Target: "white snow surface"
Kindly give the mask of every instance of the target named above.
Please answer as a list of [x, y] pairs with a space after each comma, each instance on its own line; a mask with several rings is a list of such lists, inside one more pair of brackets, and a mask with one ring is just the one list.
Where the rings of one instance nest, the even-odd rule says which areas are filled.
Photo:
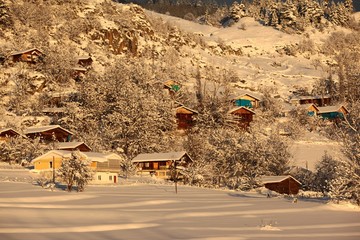
[[280, 196], [271, 198], [252, 192], [240, 192], [221, 190], [214, 190], [185, 186], [179, 186], [177, 195], [173, 185], [144, 184], [97, 186], [89, 186], [84, 193], [68, 192], [58, 189], [51, 191], [28, 183], [6, 182], [0, 182], [1, 189], [0, 196], [0, 210], [1, 214], [0, 231], [1, 239], [153, 239], [306, 239], [359, 239], [360, 235], [359, 208], [351, 208], [346, 205], [335, 205], [308, 199], [299, 199], [297, 203], [293, 203], [291, 199]]

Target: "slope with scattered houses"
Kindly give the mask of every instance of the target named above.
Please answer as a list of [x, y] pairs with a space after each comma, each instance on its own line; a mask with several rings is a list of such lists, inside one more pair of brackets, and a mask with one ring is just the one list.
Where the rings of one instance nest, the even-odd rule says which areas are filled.
[[[79, 86], [95, 73], [104, 73], [107, 65], [115, 64], [116, 60], [144, 56], [149, 56], [149, 64], [154, 68], [173, 63], [163, 61], [174, 61], [173, 73], [156, 76], [148, 81], [159, 81], [159, 92], [166, 91], [173, 109], [173, 114], [178, 136], [184, 136], [188, 130], [195, 126], [200, 113], [196, 106], [191, 106], [177, 101], [177, 96], [186, 91], [195, 96], [198, 80], [191, 72], [198, 71], [204, 84], [210, 88], [217, 84], [210, 72], [214, 70], [237, 76], [229, 85], [231, 95], [219, 94], [226, 97], [228, 122], [239, 127], [243, 131], [247, 132], [259, 109], [264, 103], [264, 94], [269, 94], [271, 99], [276, 99], [280, 104], [281, 121], [287, 121], [288, 114], [300, 107], [305, 109], [305, 114], [335, 122], [342, 121], [351, 110], [345, 104], [336, 105], [330, 95], [317, 95], [299, 94], [300, 90], [310, 90], [318, 80], [327, 76], [327, 64], [330, 60], [319, 52], [313, 53], [306, 52], [297, 56], [289, 56], [281, 52], [287, 47], [300, 44], [306, 38], [312, 39], [315, 45], [319, 45], [335, 30], [350, 31], [336, 26], [322, 32], [310, 29], [301, 35], [291, 35], [270, 27], [264, 26], [249, 17], [242, 18], [239, 22], [228, 28], [217, 28], [147, 11], [135, 5], [124, 5], [100, 0], [81, 3], [71, 10], [69, 4], [64, 9], [68, 15], [79, 17], [84, 22], [93, 20], [93, 29], [73, 29], [75, 33], [65, 27], [65, 19], [49, 27], [49, 40], [42, 45], [41, 39], [32, 39], [28, 41], [0, 41], [3, 56], [1, 66], [3, 70], [0, 74], [2, 95], [1, 124], [4, 128], [1, 132], [0, 136], [5, 143], [9, 137], [18, 136], [32, 138], [41, 137], [43, 143], [55, 146], [52, 150], [31, 160], [35, 171], [47, 170], [52, 171], [60, 166], [61, 159], [69, 157], [69, 151], [79, 149], [85, 158], [93, 160], [91, 166], [98, 172], [94, 180], [117, 183], [122, 157], [115, 153], [109, 153], [114, 149], [103, 149], [106, 153], [92, 152], [91, 144], [81, 141], [73, 141], [74, 133], [59, 125], [62, 119], [68, 117], [65, 102], [71, 102], [78, 97]], [[308, 131], [303, 140], [299, 139], [293, 144], [293, 160], [292, 165], [312, 170], [328, 147], [338, 155], [338, 144]], [[181, 162], [184, 157], [151, 159], [143, 158], [139, 155], [131, 160], [136, 164], [137, 172], [153, 174], [159, 177], [169, 176], [167, 172], [177, 161]], [[30, 102], [41, 97], [43, 106], [35, 111], [21, 110], [12, 97], [12, 92], [22, 79], [28, 80], [27, 101]], [[21, 33], [19, 15], [12, 29], [3, 33], [6, 39], [14, 39], [17, 34], [30, 36], [34, 26]], [[127, 20], [120, 24], [118, 19], [111, 20], [110, 15], [125, 14]], [[68, 48], [64, 53], [53, 51], [52, 44]], [[47, 77], [55, 69], [60, 73], [53, 73], [61, 83], [53, 83], [57, 79]], [[20, 6], [14, 14], [26, 13]], [[309, 150], [312, 146], [321, 152], [313, 153]], [[168, 29], [155, 29], [156, 23]], [[306, 164], [302, 157], [307, 147]], [[77, 20], [73, 20], [68, 22], [74, 27]], [[162, 155], [180, 153], [168, 151]], [[57, 40], [57, 34], [65, 38]], [[57, 63], [57, 59], [69, 61]], [[285, 130], [281, 133], [285, 136], [289, 133]], [[69, 33], [77, 36], [65, 36]], [[280, 178], [281, 182], [289, 178]], [[62, 77], [69, 78], [63, 82]], [[309, 141], [303, 146], [304, 141]]]

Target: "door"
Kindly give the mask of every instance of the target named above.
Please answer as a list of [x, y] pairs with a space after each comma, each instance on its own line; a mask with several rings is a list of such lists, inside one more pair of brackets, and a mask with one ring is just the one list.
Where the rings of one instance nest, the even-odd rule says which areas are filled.
[[116, 175], [115, 177], [114, 175], [114, 183], [118, 182], [116, 181], [117, 179]]

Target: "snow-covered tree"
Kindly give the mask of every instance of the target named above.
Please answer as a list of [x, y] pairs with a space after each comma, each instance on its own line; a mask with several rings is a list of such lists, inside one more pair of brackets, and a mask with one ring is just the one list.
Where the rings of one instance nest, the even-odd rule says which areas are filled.
[[67, 184], [67, 189], [69, 192], [72, 191], [73, 186], [77, 184], [77, 191], [83, 191], [85, 187], [93, 178], [93, 172], [91, 168], [91, 162], [82, 155], [80, 151], [73, 151], [70, 158], [62, 160], [61, 166], [57, 171], [57, 176], [63, 181]]
[[315, 188], [325, 194], [329, 193], [331, 187], [330, 183], [336, 179], [338, 170], [339, 171], [341, 171], [339, 161], [335, 159], [330, 155], [327, 153], [323, 156], [321, 161], [316, 165], [316, 169], [314, 182]]
[[2, 160], [6, 162], [27, 165], [33, 159], [41, 155], [44, 151], [44, 147], [41, 143], [39, 138], [33, 139], [26, 138], [22, 136], [12, 138], [8, 141], [0, 143], [0, 156]]

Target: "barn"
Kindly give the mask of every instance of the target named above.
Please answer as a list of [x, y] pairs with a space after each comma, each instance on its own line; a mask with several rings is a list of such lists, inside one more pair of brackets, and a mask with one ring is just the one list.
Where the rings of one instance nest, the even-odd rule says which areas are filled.
[[277, 192], [281, 194], [287, 194], [289, 195], [298, 193], [301, 187], [301, 183], [293, 177], [289, 175], [285, 176], [265, 176], [261, 177], [261, 184], [271, 191], [273, 191]]

